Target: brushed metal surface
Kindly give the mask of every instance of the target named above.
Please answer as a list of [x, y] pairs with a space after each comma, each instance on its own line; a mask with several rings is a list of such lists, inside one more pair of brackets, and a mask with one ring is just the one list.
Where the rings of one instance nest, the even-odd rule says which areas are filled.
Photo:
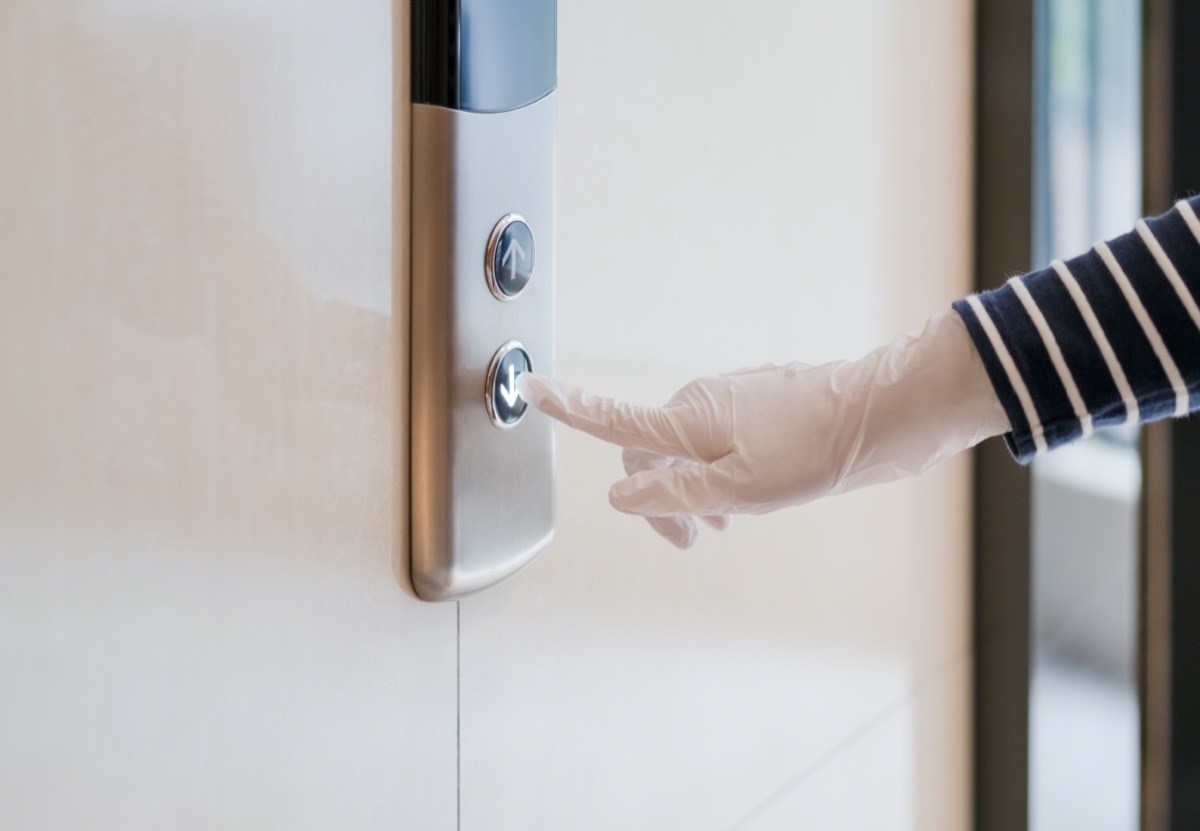
[[[501, 345], [519, 339], [540, 372], [553, 372], [555, 101], [554, 93], [530, 105], [508, 113], [476, 114], [419, 104], [413, 105], [411, 421], [411, 561], [413, 588], [423, 600], [452, 600], [482, 590], [514, 574], [548, 544], [554, 529], [554, 452], [552, 423], [533, 411], [511, 429], [497, 429], [489, 416], [485, 392], [488, 364]], [[538, 244], [538, 272], [518, 298], [504, 304], [489, 291], [482, 262], [490, 234], [500, 218], [515, 212], [526, 218]]]

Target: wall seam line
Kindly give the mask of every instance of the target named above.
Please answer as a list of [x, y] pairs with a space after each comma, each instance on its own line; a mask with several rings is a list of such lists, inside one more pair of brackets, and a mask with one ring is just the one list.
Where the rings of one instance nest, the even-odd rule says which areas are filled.
[[456, 742], [456, 831], [461, 831], [461, 603], [456, 601]]

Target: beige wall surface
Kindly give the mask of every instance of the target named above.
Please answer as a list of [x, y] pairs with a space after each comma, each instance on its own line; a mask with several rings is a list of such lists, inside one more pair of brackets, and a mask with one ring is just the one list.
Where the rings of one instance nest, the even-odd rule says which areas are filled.
[[7, 0], [0, 7], [0, 487], [0, 822], [5, 829], [146, 828], [454, 828], [455, 807], [455, 609], [411, 601], [392, 576], [398, 478], [397, 328], [392, 309], [392, 9], [380, 2], [54, 2]]
[[[461, 763], [463, 828], [707, 829], [762, 828], [962, 829], [968, 825], [969, 752], [968, 487], [962, 459], [926, 477], [764, 517], [742, 517], [724, 534], [703, 531], [695, 549], [682, 554], [655, 537], [641, 520], [612, 512], [605, 491], [622, 474], [619, 452], [586, 437], [559, 430], [559, 531], [549, 551], [510, 583], [461, 604]], [[855, 356], [943, 310], [967, 289], [969, 269], [971, 4], [960, 0], [741, 3], [620, 1], [559, 4], [558, 370], [562, 377], [601, 393], [659, 403], [692, 377], [759, 363]]]
[[[406, 122], [393, 132], [392, 95], [405, 93], [404, 5], [373, 2], [9, 0], [0, 6], [0, 728], [0, 827], [23, 828], [775, 829], [958, 829], [967, 826], [969, 668], [967, 467], [960, 459], [926, 477], [766, 517], [744, 518], [681, 554], [605, 502], [620, 454], [585, 437], [559, 432], [559, 533], [549, 550], [511, 582], [459, 604], [423, 605], [403, 592], [391, 571], [404, 537], [404, 268]], [[960, 0], [741, 3], [560, 2], [558, 361], [561, 376], [608, 394], [655, 402], [694, 376], [759, 362], [850, 357], [920, 323], [966, 289], [969, 260], [971, 3]]]

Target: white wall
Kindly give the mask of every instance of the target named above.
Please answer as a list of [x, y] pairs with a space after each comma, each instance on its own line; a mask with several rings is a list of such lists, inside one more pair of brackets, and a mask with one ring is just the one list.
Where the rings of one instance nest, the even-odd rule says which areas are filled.
[[391, 309], [391, 10], [385, 2], [55, 2], [7, 0], [0, 9], [0, 381], [0, 826], [8, 829], [141, 828], [452, 828], [455, 809], [455, 609], [411, 602], [392, 578], [392, 552], [397, 532], [397, 328]]
[[[655, 539], [641, 522], [608, 510], [605, 490], [620, 474], [619, 453], [585, 437], [560, 432], [560, 528], [553, 548], [515, 581], [462, 606], [462, 760], [464, 828], [962, 828], [968, 826], [968, 591], [966, 467], [954, 464], [921, 481], [861, 493], [766, 518], [740, 518], [725, 535], [705, 534], [696, 549], [683, 555]], [[940, 310], [966, 289], [969, 268], [970, 4], [962, 2], [743, 3], [732, 16], [727, 3], [560, 3], [559, 369], [563, 376], [604, 393], [657, 402], [693, 376], [765, 361], [822, 360], [860, 353]]]
[[[765, 828], [960, 829], [968, 823], [967, 467], [956, 462], [924, 478], [736, 524], [681, 555], [605, 503], [620, 466], [617, 452], [580, 436], [560, 434], [560, 526], [554, 546], [513, 582], [459, 605], [425, 606], [401, 592], [390, 570], [403, 536], [403, 282], [393, 294], [392, 256], [405, 259], [405, 182], [393, 200], [392, 11], [383, 2], [7, 2], [0, 11], [0, 401], [0, 736], [0, 823], [6, 827], [405, 827], [462, 829]], [[563, 376], [609, 394], [659, 401], [692, 376], [752, 363], [852, 355], [920, 322], [966, 290], [969, 261], [970, 2], [965, 0], [739, 3], [560, 3], [559, 367]]]

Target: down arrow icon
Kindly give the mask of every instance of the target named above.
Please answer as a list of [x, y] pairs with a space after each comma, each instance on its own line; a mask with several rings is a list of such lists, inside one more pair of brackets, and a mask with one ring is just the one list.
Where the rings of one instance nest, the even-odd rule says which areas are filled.
[[510, 363], [507, 368], [507, 385], [503, 381], [499, 386], [499, 391], [502, 398], [506, 404], [510, 409], [515, 406], [520, 397], [515, 384], [515, 367]]

